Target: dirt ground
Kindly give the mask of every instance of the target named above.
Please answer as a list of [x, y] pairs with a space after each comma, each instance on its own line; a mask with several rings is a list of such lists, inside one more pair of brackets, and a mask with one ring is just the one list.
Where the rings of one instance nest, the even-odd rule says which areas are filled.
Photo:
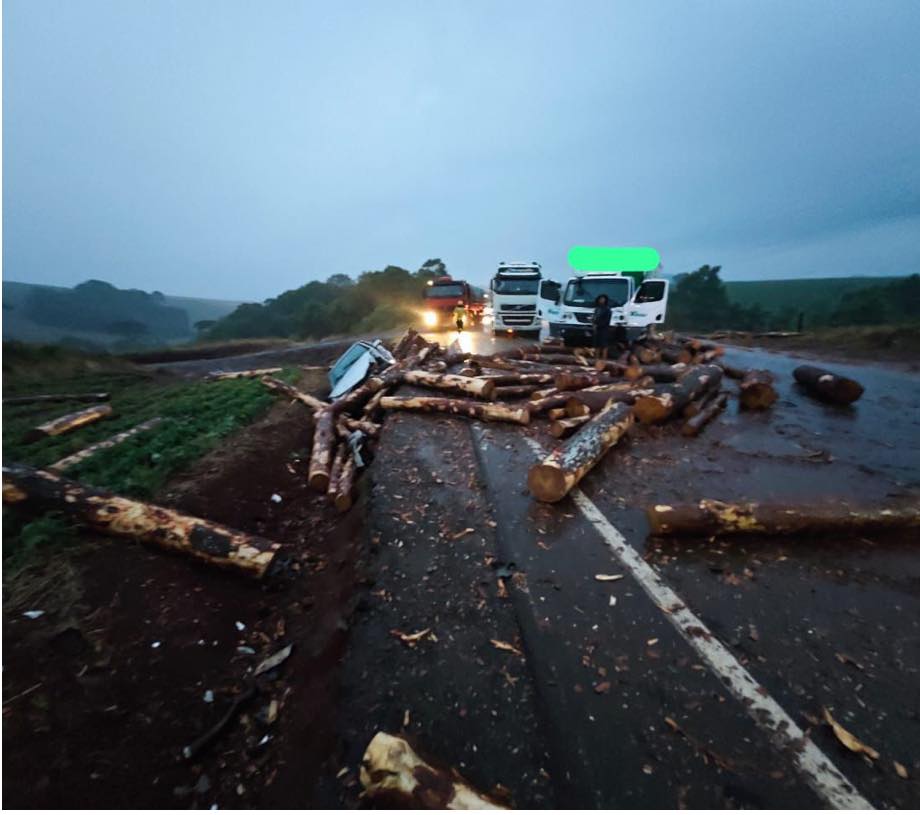
[[[362, 537], [361, 506], [342, 517], [307, 487], [304, 473], [312, 434], [309, 413], [298, 404], [278, 403], [266, 417], [204, 459], [171, 486], [160, 502], [283, 543], [274, 572], [261, 583], [203, 568], [184, 559], [121, 541], [89, 538], [72, 552], [17, 580], [13, 595], [4, 598], [4, 805], [10, 807], [303, 807], [312, 806], [314, 782], [335, 744], [335, 714], [340, 660], [346, 639], [355, 578], [354, 558]], [[182, 760], [181, 750], [214, 725], [252, 681], [251, 671], [262, 659], [293, 643], [292, 656], [279, 668], [262, 675], [255, 684], [259, 690], [221, 736], [192, 761]], [[28, 608], [45, 611], [37, 620], [22, 616]]]

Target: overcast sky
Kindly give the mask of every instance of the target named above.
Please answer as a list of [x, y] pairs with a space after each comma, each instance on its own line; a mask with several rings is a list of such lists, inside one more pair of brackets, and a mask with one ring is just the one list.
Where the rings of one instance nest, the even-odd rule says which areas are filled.
[[3, 278], [69, 286], [91, 277], [172, 294], [260, 300], [313, 279], [398, 264], [415, 270], [427, 257], [442, 257], [454, 275], [485, 283], [499, 260], [537, 260], [558, 277], [566, 272], [566, 252], [573, 244], [656, 247], [669, 274], [718, 263], [728, 279], [920, 273], [920, 2], [913, 0], [602, 2], [306, 2], [207, 0], [5, 0], [3, 7]]

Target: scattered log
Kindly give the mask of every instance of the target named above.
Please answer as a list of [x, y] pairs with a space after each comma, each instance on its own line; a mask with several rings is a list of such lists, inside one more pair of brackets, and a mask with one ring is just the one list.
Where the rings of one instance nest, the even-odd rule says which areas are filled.
[[561, 500], [621, 437], [633, 423], [633, 413], [631, 407], [622, 403], [613, 403], [588, 421], [577, 434], [555, 450], [542, 462], [531, 467], [528, 476], [528, 488], [539, 501], [554, 502]]
[[636, 419], [645, 424], [662, 422], [681, 411], [691, 402], [707, 390], [717, 386], [721, 380], [722, 370], [717, 365], [690, 367], [677, 383], [659, 386], [654, 394], [638, 396], [635, 401], [634, 408]]
[[530, 420], [529, 407], [513, 407], [498, 403], [475, 402], [471, 400], [455, 399], [440, 397], [408, 397], [386, 396], [381, 399], [381, 407], [386, 410], [412, 410], [426, 412], [439, 412], [455, 414], [488, 421], [503, 421], [521, 424], [528, 424]]
[[628, 367], [626, 363], [620, 361], [602, 360], [597, 360], [594, 364], [594, 369], [598, 372], [605, 372], [617, 376], [623, 376]]
[[252, 577], [262, 577], [279, 549], [279, 544], [169, 509], [114, 495], [53, 474], [15, 463], [3, 467], [3, 500], [7, 503], [27, 503], [45, 509], [59, 512], [104, 534], [138, 540], [162, 548], [177, 551], [206, 563], [237, 570]]
[[100, 402], [108, 400], [110, 397], [109, 393], [103, 392], [98, 393], [76, 393], [42, 394], [12, 397], [3, 398], [2, 403], [6, 405], [21, 405], [37, 403], [72, 402]]
[[[550, 409], [546, 412], [548, 420], [554, 421], [558, 419], [564, 418], [568, 416], [566, 409], [566, 407], [558, 407]], [[582, 413], [577, 415], [583, 415]]]
[[456, 393], [460, 393], [486, 399], [492, 399], [495, 389], [495, 384], [487, 379], [472, 378], [449, 374], [441, 374], [412, 370], [403, 372], [403, 381], [408, 384]]
[[498, 387], [494, 388], [493, 399], [497, 400], [510, 399], [517, 399], [530, 396], [534, 392], [539, 389], [539, 385], [535, 384], [524, 384], [520, 385], [513, 385]]
[[662, 360], [662, 355], [660, 351], [641, 345], [635, 345], [634, 351], [639, 362], [643, 365], [659, 364]]
[[319, 411], [329, 407], [329, 403], [323, 401], [309, 394], [304, 393], [295, 387], [276, 378], [269, 376], [265, 376], [260, 381], [265, 387], [274, 392], [279, 393], [289, 398], [300, 402], [315, 411]]
[[693, 357], [693, 353], [685, 348], [675, 345], [661, 345], [660, 352], [662, 361], [672, 364], [689, 364]]
[[716, 359], [724, 354], [724, 349], [718, 347], [714, 349], [700, 352], [695, 354], [692, 360], [693, 364], [707, 364], [716, 360]]
[[415, 329], [409, 328], [396, 343], [392, 352], [393, 357], [398, 360], [403, 359], [410, 351], [420, 336]]
[[493, 375], [486, 375], [481, 378], [490, 380], [498, 387], [516, 385], [545, 385], [554, 383], [555, 374], [548, 373], [512, 373]]
[[337, 445], [330, 472], [329, 481], [326, 493], [328, 500], [334, 504], [338, 492], [340, 479], [343, 467], [346, 457], [351, 457], [351, 452], [347, 443], [340, 443]]
[[374, 438], [379, 435], [380, 425], [370, 421], [355, 419], [348, 417], [341, 417], [339, 421], [339, 425], [345, 428], [346, 432], [361, 431], [370, 438]]
[[428, 363], [428, 370], [432, 372], [438, 373], [442, 373], [446, 372], [448, 367], [446, 362], [442, 360], [436, 360]]
[[702, 393], [701, 395], [686, 405], [682, 412], [682, 416], [686, 419], [692, 418], [700, 413], [702, 409], [708, 405], [708, 403], [718, 396], [719, 392], [717, 388], [710, 388]]
[[466, 366], [461, 369], [458, 373], [459, 376], [476, 377], [481, 374], [481, 370], [477, 365], [476, 367], [470, 366]]
[[537, 399], [531, 398], [527, 404], [530, 415], [534, 416], [547, 410], [559, 407], [564, 407], [573, 391], [558, 391], [554, 389], [552, 392], [538, 398]]
[[750, 410], [760, 410], [768, 408], [778, 399], [778, 395], [772, 383], [774, 379], [773, 374], [765, 370], [748, 370], [739, 384], [739, 401], [742, 408]]
[[599, 412], [611, 401], [632, 404], [638, 396], [648, 394], [654, 382], [650, 377], [645, 377], [635, 382], [626, 382], [580, 390], [570, 394], [564, 406], [569, 417], [575, 417]]
[[808, 393], [825, 402], [842, 405], [850, 404], [858, 400], [864, 392], [863, 386], [856, 381], [836, 374], [830, 371], [809, 365], [804, 365], [796, 368], [793, 372], [794, 377], [799, 384], [803, 386]]
[[333, 452], [336, 436], [335, 430], [336, 426], [337, 411], [334, 406], [330, 406], [316, 412], [314, 419], [315, 426], [308, 473], [308, 482], [311, 488], [319, 492], [326, 492], [328, 488]]
[[730, 378], [737, 380], [742, 380], [746, 374], [746, 370], [729, 365], [723, 361], [719, 361], [717, 364], [723, 369], [724, 374]]
[[897, 508], [853, 508], [847, 505], [784, 505], [749, 503], [728, 503], [703, 498], [698, 504], [678, 505], [656, 505], [646, 510], [653, 536], [708, 537], [715, 535], [737, 535], [750, 534], [775, 535], [844, 533], [857, 537], [862, 534], [920, 527], [920, 506], [909, 506]]
[[345, 458], [338, 480], [334, 504], [337, 510], [343, 513], [348, 511], [351, 507], [353, 503], [352, 495], [356, 472], [356, 465], [354, 457], [349, 451]]
[[30, 431], [26, 434], [25, 441], [30, 442], [46, 437], [55, 436], [70, 432], [105, 418], [114, 414], [111, 406], [107, 404], [98, 404], [73, 413], [68, 414], [40, 425]]
[[728, 395], [723, 393], [718, 395], [695, 415], [687, 420], [683, 426], [681, 431], [684, 436], [695, 436], [699, 434], [705, 425], [712, 421], [727, 405]]
[[550, 434], [556, 438], [562, 438], [570, 433], [590, 420], [590, 414], [581, 415], [581, 416], [561, 418], [554, 420], [550, 426]]
[[633, 365], [626, 373], [625, 378], [630, 379], [638, 379], [644, 376], [651, 376], [656, 382], [665, 383], [676, 382], [690, 370], [691, 366], [679, 364], [672, 365], [662, 364], [655, 365], [639, 366], [637, 370]]
[[386, 391], [384, 388], [376, 392], [367, 402], [364, 407], [362, 413], [362, 417], [368, 421], [372, 420], [379, 407], [380, 399], [385, 395]]
[[605, 372], [598, 372], [593, 372], [576, 373], [562, 372], [556, 375], [554, 379], [555, 387], [559, 390], [576, 390], [588, 387], [609, 383], [613, 381], [612, 376]]
[[585, 356], [554, 353], [550, 354], [523, 354], [520, 360], [552, 365], [574, 365], [588, 367], [592, 364]]
[[211, 372], [206, 378], [213, 381], [229, 380], [245, 378], [259, 378], [282, 372], [282, 367], [273, 367], [271, 368], [246, 370], [242, 371], [228, 371], [224, 372], [218, 371]]
[[60, 473], [91, 457], [99, 451], [113, 447], [142, 432], [157, 426], [162, 420], [159, 416], [146, 421], [130, 429], [117, 434], [108, 439], [93, 444], [56, 462], [48, 467], [47, 471], [53, 473]]
[[492, 810], [505, 808], [494, 800], [476, 791], [454, 770], [442, 770], [431, 765], [418, 756], [406, 740], [379, 731], [370, 742], [364, 754], [359, 775], [366, 799], [385, 808], [408, 809]]

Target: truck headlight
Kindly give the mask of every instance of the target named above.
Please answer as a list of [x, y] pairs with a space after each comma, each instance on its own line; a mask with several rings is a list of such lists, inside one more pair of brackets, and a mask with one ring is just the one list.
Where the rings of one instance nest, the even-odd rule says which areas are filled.
[[432, 328], [438, 326], [438, 315], [433, 311], [430, 310], [423, 312], [422, 318], [423, 320], [423, 324], [427, 327]]

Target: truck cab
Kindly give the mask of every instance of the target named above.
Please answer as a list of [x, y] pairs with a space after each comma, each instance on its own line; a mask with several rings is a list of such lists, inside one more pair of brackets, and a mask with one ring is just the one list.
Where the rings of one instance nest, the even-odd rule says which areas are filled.
[[423, 294], [424, 306], [421, 317], [424, 327], [430, 329], [436, 329], [453, 326], [453, 311], [458, 304], [462, 304], [467, 312], [470, 323], [475, 323], [481, 320], [484, 306], [482, 290], [462, 280], [456, 280], [448, 276], [442, 276], [429, 282]]
[[541, 265], [536, 262], [501, 262], [490, 283], [490, 300], [491, 304], [490, 329], [492, 333], [524, 331], [538, 332], [540, 328], [538, 312], [539, 287], [542, 277]]
[[539, 308], [541, 323], [541, 338], [560, 338], [568, 345], [590, 345], [593, 340], [592, 317], [597, 296], [606, 294], [612, 313], [611, 320], [612, 336], [631, 339], [647, 330], [649, 326], [662, 324], [665, 320], [669, 285], [668, 280], [646, 277], [642, 273], [619, 271], [577, 273], [563, 283], [548, 280], [541, 283]]

